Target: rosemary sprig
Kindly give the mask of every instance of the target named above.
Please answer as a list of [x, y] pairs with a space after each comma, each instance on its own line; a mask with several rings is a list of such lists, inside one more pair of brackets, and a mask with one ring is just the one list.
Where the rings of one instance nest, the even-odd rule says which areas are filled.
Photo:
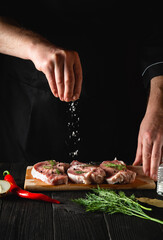
[[104, 164], [104, 166], [118, 169], [119, 170], [127, 169], [126, 168], [126, 166], [121, 164], [107, 163], [108, 164]]
[[48, 160], [48, 161], [51, 165], [52, 167], [56, 165], [56, 164], [55, 160]]
[[75, 173], [79, 174], [86, 173], [84, 171], [75, 171]]
[[86, 211], [93, 211], [91, 212], [99, 211], [111, 214], [118, 213], [122, 213], [131, 216], [135, 216], [141, 218], [146, 219], [157, 222], [158, 223], [163, 224], [163, 221], [151, 217], [146, 214], [143, 210], [151, 211], [152, 209], [151, 208], [147, 208], [138, 203], [133, 193], [130, 197], [127, 197], [123, 191], [121, 191], [118, 193], [114, 192], [116, 191], [105, 189], [101, 189], [99, 186], [97, 189], [93, 189], [91, 190], [95, 193], [88, 193], [85, 198], [84, 198], [75, 199], [71, 200], [86, 207]]
[[49, 160], [47, 161], [51, 164], [49, 165], [44, 165], [43, 167], [46, 169], [52, 169], [55, 165], [56, 167], [56, 163], [55, 160]]
[[53, 167], [49, 165], [44, 165], [43, 168], [47, 169], [51, 169]]
[[59, 176], [60, 172], [59, 169], [56, 169], [56, 172]]

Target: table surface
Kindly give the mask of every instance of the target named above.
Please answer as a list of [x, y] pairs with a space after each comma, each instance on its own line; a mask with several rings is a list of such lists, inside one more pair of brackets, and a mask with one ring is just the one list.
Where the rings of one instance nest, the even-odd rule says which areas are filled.
[[[19, 198], [15, 195], [11, 195], [1, 198], [0, 199], [0, 239], [3, 240], [68, 240], [109, 240], [107, 239], [116, 240], [147, 240], [163, 240], [163, 225], [151, 221], [125, 215], [121, 214], [115, 214], [111, 215], [102, 213], [86, 213], [83, 207], [71, 201], [72, 198], [84, 197], [87, 191], [62, 191], [60, 192], [43, 192], [50, 196], [61, 201], [61, 204], [53, 204], [45, 202]], [[19, 186], [23, 188], [26, 168], [30, 163], [4, 163], [0, 162], [0, 179], [3, 178], [2, 174], [4, 170], [9, 170], [14, 177]], [[143, 196], [153, 198], [163, 199], [156, 194], [156, 190], [125, 190], [126, 194], [130, 196], [133, 192], [138, 197]], [[152, 207], [152, 212], [148, 212], [148, 215], [163, 220], [163, 209], [154, 207]]]

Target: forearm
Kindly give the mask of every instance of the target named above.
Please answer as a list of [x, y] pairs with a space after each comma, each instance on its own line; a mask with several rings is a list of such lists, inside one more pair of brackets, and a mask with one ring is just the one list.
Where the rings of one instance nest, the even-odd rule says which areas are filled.
[[158, 77], [154, 77], [151, 81], [151, 83], [149, 97], [146, 113], [158, 113], [163, 115], [163, 76], [156, 76]]
[[0, 17], [0, 53], [1, 53], [17, 57], [24, 59], [30, 59], [30, 50], [35, 43], [36, 42], [41, 38], [35, 33], [34, 33], [31, 31], [21, 28], [21, 27], [11, 23], [4, 18], [2, 17]]
[[0, 17], [0, 53], [10, 55], [24, 59], [31, 60], [34, 64], [37, 70], [42, 71], [45, 75], [49, 84], [51, 90], [55, 97], [59, 97], [63, 101], [73, 101], [78, 99], [80, 95], [81, 91], [82, 83], [82, 70], [80, 60], [78, 53], [74, 51], [70, 51], [59, 48], [38, 34], [28, 30], [22, 28], [16, 25], [10, 23], [4, 19], [5, 18]]

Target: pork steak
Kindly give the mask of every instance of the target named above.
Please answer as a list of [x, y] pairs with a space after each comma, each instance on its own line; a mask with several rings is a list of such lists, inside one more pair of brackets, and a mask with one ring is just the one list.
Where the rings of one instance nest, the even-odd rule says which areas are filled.
[[100, 166], [106, 173], [106, 178], [105, 178], [107, 183], [109, 184], [122, 183], [130, 183], [134, 182], [136, 177], [136, 173], [132, 171], [127, 169], [126, 164], [122, 161], [116, 160], [112, 160], [114, 161], [103, 161], [100, 165]]
[[76, 183], [87, 184], [95, 183], [99, 184], [103, 182], [106, 175], [104, 170], [98, 166], [96, 166], [89, 164], [83, 163], [75, 160], [70, 164], [70, 168], [68, 168], [67, 173], [70, 180]]
[[70, 164], [66, 163], [57, 162], [54, 160], [46, 160], [48, 161], [44, 161], [36, 163], [33, 167], [31, 173], [33, 177], [34, 178], [39, 179], [48, 184], [55, 185], [63, 184], [67, 184], [68, 182], [68, 177], [66, 173], [64, 172], [68, 169], [69, 165]]

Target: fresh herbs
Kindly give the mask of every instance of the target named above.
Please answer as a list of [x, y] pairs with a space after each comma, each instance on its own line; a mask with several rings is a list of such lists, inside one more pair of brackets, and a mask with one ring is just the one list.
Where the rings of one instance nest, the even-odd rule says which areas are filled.
[[43, 168], [48, 169], [52, 169], [52, 166], [48, 165], [44, 165]]
[[[59, 171], [60, 170], [55, 167], [57, 164], [55, 160], [49, 160], [47, 161], [51, 164], [49, 165], [44, 165], [43, 168], [48, 169], [53, 169], [54, 170], [55, 168], [55, 173], [59, 175], [61, 172]], [[54, 173], [54, 172], [53, 171], [53, 173]]]
[[59, 169], [56, 169], [56, 173], [59, 174], [60, 174], [60, 173]]
[[163, 224], [163, 221], [153, 218], [147, 215], [143, 210], [151, 211], [152, 209], [151, 208], [147, 208], [139, 204], [134, 195], [129, 196], [128, 198], [122, 190], [118, 193], [114, 192], [116, 191], [105, 189], [101, 189], [99, 186], [97, 189], [93, 189], [91, 190], [95, 193], [87, 193], [86, 198], [82, 198], [71, 200], [86, 207], [86, 211], [93, 211], [91, 212], [99, 211], [112, 214], [115, 213], [122, 213], [131, 216], [135, 216], [141, 218], [150, 220], [158, 223]]
[[119, 170], [127, 169], [126, 168], [126, 166], [121, 164], [107, 163], [108, 164], [104, 164], [104, 166], [118, 169]]
[[44, 165], [43, 167], [46, 169], [52, 169], [55, 165], [56, 167], [56, 163], [55, 160], [49, 160], [47, 161], [51, 164], [49, 165]]
[[49, 160], [48, 162], [50, 163], [52, 167], [56, 165], [56, 164], [55, 160]]
[[86, 173], [84, 171], [75, 171], [75, 173], [79, 174]]

